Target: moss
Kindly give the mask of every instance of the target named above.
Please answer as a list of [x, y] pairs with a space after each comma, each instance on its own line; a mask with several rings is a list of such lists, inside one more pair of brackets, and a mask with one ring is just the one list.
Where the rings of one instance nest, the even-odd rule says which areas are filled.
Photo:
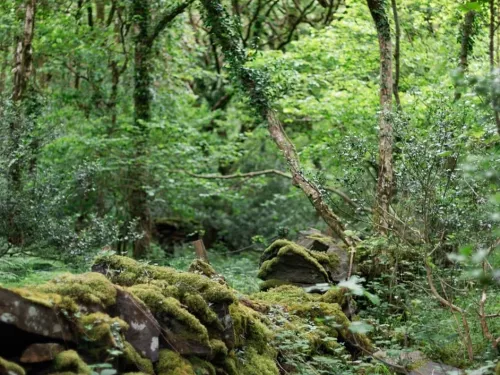
[[218, 302], [225, 302], [230, 303], [235, 301], [235, 297], [230, 289], [202, 275], [192, 273], [180, 272], [172, 268], [153, 266], [137, 262], [129, 258], [115, 255], [106, 255], [96, 259], [94, 265], [94, 269], [105, 270], [107, 277], [113, 282], [123, 286], [131, 286], [135, 284], [149, 284], [152, 280], [162, 281], [169, 285], [177, 287], [181, 295], [188, 293], [199, 293], [207, 301], [215, 303]]
[[227, 374], [232, 375], [238, 375], [237, 360], [233, 353], [229, 353], [231, 354], [225, 358], [223, 363], [223, 367]]
[[76, 351], [72, 350], [68, 350], [58, 354], [54, 360], [54, 366], [55, 370], [67, 372], [65, 371], [73, 372], [79, 375], [89, 375], [92, 373], [91, 369], [80, 357]]
[[321, 265], [330, 269], [335, 269], [340, 264], [340, 260], [337, 254], [333, 253], [328, 253], [317, 251], [311, 250], [310, 252], [311, 254]]
[[176, 299], [172, 297], [166, 297], [162, 294], [162, 290], [156, 286], [152, 285], [140, 284], [130, 287], [128, 290], [138, 298], [144, 302], [155, 315], [164, 316], [175, 319], [187, 327], [190, 332], [187, 332], [185, 336], [195, 339], [203, 343], [208, 344], [208, 332], [205, 326], [193, 315], [188, 311], [182, 307], [181, 303]]
[[38, 290], [45, 293], [53, 293], [70, 298], [81, 304], [96, 304], [105, 307], [115, 304], [117, 291], [109, 280], [102, 274], [92, 272], [79, 275], [64, 274], [36, 288]]
[[216, 370], [214, 366], [209, 362], [203, 360], [197, 357], [190, 357], [189, 360], [196, 375], [216, 375]]
[[33, 288], [28, 289], [26, 288], [11, 288], [9, 290], [30, 301], [37, 304], [47, 307], [52, 308], [56, 308], [60, 310], [64, 310], [71, 313], [74, 313], [78, 311], [78, 307], [76, 303], [70, 298], [61, 296], [61, 295], [53, 293], [47, 293], [39, 291]]
[[243, 358], [238, 362], [238, 375], [279, 375], [279, 371], [274, 359], [266, 355], [262, 355], [258, 353], [256, 349], [251, 347], [245, 350]]
[[129, 329], [128, 324], [119, 318], [112, 318], [106, 314], [100, 312], [82, 316], [79, 321], [83, 328], [86, 339], [90, 341], [97, 342], [104, 345], [110, 345], [114, 347], [119, 347], [122, 345], [120, 333]]
[[355, 344], [371, 351], [372, 345], [367, 336], [353, 333], [349, 330], [350, 322], [343, 312], [339, 304], [334, 303], [316, 302], [310, 303], [295, 303], [288, 306], [290, 312], [300, 317], [312, 319], [320, 326], [324, 327], [325, 331], [331, 336], [336, 337], [339, 333], [342, 339]]
[[200, 259], [195, 259], [190, 265], [188, 271], [194, 273], [200, 274], [210, 278], [217, 277], [218, 275], [217, 273], [212, 266], [208, 263]]
[[159, 360], [156, 366], [157, 372], [158, 375], [196, 375], [194, 371], [193, 367], [188, 360], [184, 359], [181, 355], [173, 351], [169, 350], [161, 350], [159, 354]]
[[[322, 264], [318, 261], [313, 253], [305, 248], [290, 241], [282, 240], [278, 240], [273, 243], [264, 253], [263, 257], [268, 259], [263, 262], [259, 270], [258, 277], [265, 280], [273, 271], [273, 270], [280, 262], [280, 258], [292, 254], [299, 256], [318, 270], [318, 272], [324, 276], [325, 280], [330, 279]], [[317, 252], [318, 254], [325, 255], [325, 254]], [[276, 251], [279, 245], [279, 249], [276, 253]], [[320, 259], [324, 261], [325, 257]]]
[[261, 283], [259, 287], [261, 291], [267, 291], [270, 289], [278, 287], [284, 285], [289, 285], [291, 284], [287, 281], [278, 279], [268, 279], [270, 280], [265, 280], [265, 281]]
[[336, 303], [342, 306], [346, 303], [346, 292], [343, 288], [333, 287], [324, 294], [319, 297], [320, 302], [331, 303]]
[[272, 289], [266, 292], [255, 293], [252, 297], [257, 300], [263, 301], [268, 303], [279, 304], [283, 304], [309, 302], [316, 300], [316, 295], [305, 292], [303, 288], [291, 285], [284, 285]]
[[0, 373], [4, 374], [15, 375], [25, 375], [25, 371], [22, 367], [15, 363], [6, 360], [0, 357]]
[[212, 339], [211, 341], [210, 339], [210, 346], [212, 350], [212, 352], [215, 356], [219, 355], [223, 355], [223, 356], [227, 355], [228, 351], [228, 350], [224, 342], [220, 340], [216, 339]]
[[122, 357], [124, 361], [126, 366], [130, 366], [133, 365], [143, 373], [150, 375], [154, 375], [155, 374], [152, 362], [148, 359], [143, 357], [134, 349], [130, 343], [126, 342], [124, 344], [123, 355]]
[[236, 347], [241, 347], [250, 345], [255, 347], [263, 353], [266, 349], [271, 337], [271, 332], [260, 320], [260, 314], [249, 308], [241, 304], [234, 304], [230, 306], [230, 313], [232, 318], [235, 335], [235, 341]]
[[210, 308], [208, 304], [201, 295], [197, 294], [187, 293], [181, 299], [182, 303], [186, 305], [189, 311], [195, 314], [203, 323], [208, 324], [214, 324], [220, 326], [220, 322], [218, 321], [218, 317], [216, 313], [212, 310]]

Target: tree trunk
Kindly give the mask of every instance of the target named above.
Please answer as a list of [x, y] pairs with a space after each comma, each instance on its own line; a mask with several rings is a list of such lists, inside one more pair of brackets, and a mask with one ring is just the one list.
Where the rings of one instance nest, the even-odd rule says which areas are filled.
[[380, 98], [381, 110], [379, 122], [379, 170], [377, 186], [375, 214], [375, 224], [381, 234], [387, 234], [390, 226], [390, 206], [393, 189], [393, 163], [392, 158], [393, 134], [392, 123], [390, 117], [390, 113], [392, 109], [393, 82], [392, 75], [392, 50], [390, 26], [385, 6], [385, 0], [366, 0], [376, 27], [378, 37], [380, 54]]
[[397, 109], [399, 110], [401, 109], [401, 105], [399, 93], [400, 66], [400, 47], [401, 31], [398, 13], [397, 6], [397, 0], [391, 0], [392, 7], [395, 26], [395, 50], [394, 54], [395, 66], [395, 73], [393, 87], [394, 96], [396, 103]]
[[136, 226], [141, 233], [141, 237], [135, 241], [133, 253], [134, 257], [139, 258], [145, 256], [150, 246], [152, 225], [151, 216], [147, 193], [144, 189], [148, 179], [147, 169], [143, 159], [146, 154], [146, 146], [148, 133], [147, 124], [151, 119], [151, 93], [152, 79], [151, 75], [152, 69], [152, 54], [151, 47], [148, 42], [151, 19], [149, 1], [133, 0], [133, 18], [136, 22], [137, 32], [135, 37], [134, 66], [134, 91], [133, 95], [134, 105], [134, 126], [137, 133], [137, 140], [135, 146], [135, 161], [130, 170], [129, 176], [132, 186], [129, 196], [130, 216], [138, 221]]
[[334, 213], [326, 202], [322, 189], [304, 175], [298, 155], [293, 144], [288, 137], [276, 113], [272, 110], [270, 101], [267, 94], [267, 83], [266, 76], [261, 72], [244, 66], [247, 60], [246, 53], [241, 44], [239, 35], [234, 27], [231, 19], [219, 0], [201, 0], [205, 10], [204, 18], [205, 24], [209, 26], [211, 32], [216, 38], [234, 74], [240, 81], [250, 99], [253, 106], [267, 123], [271, 137], [284, 156], [292, 175], [293, 184], [299, 187], [309, 199], [317, 212], [337, 236], [350, 247], [354, 240], [345, 235], [343, 225], [339, 217]]
[[9, 141], [10, 147], [9, 154], [13, 161], [10, 163], [8, 173], [8, 189], [13, 198], [9, 215], [8, 241], [11, 245], [20, 246], [23, 242], [22, 228], [18, 221], [18, 215], [19, 211], [17, 198], [21, 192], [22, 188], [22, 161], [17, 154], [21, 140], [22, 132], [22, 125], [20, 120], [22, 108], [21, 109], [22, 102], [25, 97], [32, 69], [33, 58], [32, 44], [35, 24], [36, 6], [36, 0], [27, 0], [26, 5], [23, 35], [19, 41], [15, 53], [15, 62], [12, 99], [15, 109], [18, 113], [14, 117], [9, 126]]
[[[495, 64], [495, 42], [494, 44], [496, 26], [495, 19], [495, 11], [496, 13], [495, 4], [495, 0], [490, 0], [489, 3], [490, 13], [489, 36], [489, 48], [490, 70], [492, 74], [494, 74]], [[492, 104], [496, 125], [498, 134], [500, 135], [500, 115], [497, 109], [499, 100], [493, 97]]]

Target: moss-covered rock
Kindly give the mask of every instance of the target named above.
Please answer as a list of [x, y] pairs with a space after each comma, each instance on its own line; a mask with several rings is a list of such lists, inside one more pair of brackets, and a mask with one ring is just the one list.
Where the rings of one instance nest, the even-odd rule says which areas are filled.
[[6, 360], [0, 357], [0, 374], [17, 375], [25, 375], [25, 371], [22, 367], [15, 363]]
[[209, 338], [207, 329], [197, 318], [184, 308], [178, 300], [172, 297], [165, 297], [160, 288], [154, 285], [142, 284], [131, 286], [128, 290], [144, 302], [157, 318], [162, 322], [174, 320], [183, 326], [185, 337], [204, 343], [208, 345]]
[[184, 358], [179, 354], [173, 351], [169, 350], [161, 350], [160, 353], [160, 358], [156, 366], [156, 370], [158, 375], [196, 375], [192, 365], [188, 360]]
[[134, 367], [139, 370], [143, 373], [150, 375], [154, 375], [155, 374], [152, 362], [148, 359], [141, 356], [128, 342], [124, 342], [123, 354], [121, 358], [124, 362], [124, 368]]
[[277, 279], [287, 281], [292, 283], [309, 284], [323, 283], [329, 281], [329, 275], [321, 263], [329, 262], [329, 257], [322, 253], [318, 252], [312, 252], [290, 241], [284, 240], [277, 240], [263, 253], [261, 266], [259, 270], [258, 277], [264, 280], [273, 279]]
[[86, 273], [80, 275], [64, 274], [55, 278], [48, 282], [36, 288], [36, 290], [46, 293], [50, 293], [71, 298], [73, 300], [84, 305], [97, 305], [104, 308], [114, 304], [116, 300], [116, 290], [112, 283], [103, 275], [98, 273]]
[[122, 342], [121, 333], [128, 329], [128, 324], [119, 318], [113, 318], [106, 314], [98, 312], [82, 316], [79, 321], [84, 331], [84, 338], [89, 341], [98, 342], [100, 346], [117, 347], [122, 347]]
[[230, 303], [234, 301], [235, 297], [232, 291], [226, 287], [221, 285], [205, 276], [197, 274], [185, 272], [180, 272], [172, 268], [153, 266], [137, 262], [129, 258], [115, 255], [103, 256], [96, 259], [92, 269], [104, 274], [114, 283], [124, 286], [130, 286], [138, 284], [148, 284], [155, 280], [164, 281], [166, 284], [177, 287], [181, 294], [195, 292], [201, 294], [205, 300], [213, 303], [220, 302]]
[[58, 354], [54, 361], [54, 370], [61, 372], [71, 372], [80, 375], [90, 375], [92, 372], [90, 367], [84, 362], [76, 351], [72, 350], [68, 350]]
[[207, 361], [201, 359], [197, 357], [191, 357], [190, 356], [189, 361], [196, 375], [216, 375], [217, 371], [214, 365]]

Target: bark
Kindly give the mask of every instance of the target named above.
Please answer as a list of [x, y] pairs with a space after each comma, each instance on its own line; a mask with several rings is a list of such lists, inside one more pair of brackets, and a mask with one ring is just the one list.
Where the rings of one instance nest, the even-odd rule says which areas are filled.
[[[495, 41], [494, 43], [496, 25], [495, 20], [495, 15], [496, 9], [495, 4], [495, 0], [490, 0], [489, 3], [490, 13], [489, 36], [489, 52], [490, 66], [490, 70], [492, 74], [494, 73], [495, 63]], [[497, 109], [497, 104], [498, 100], [495, 98], [493, 98], [492, 103], [493, 110], [497, 129], [498, 134], [500, 135], [500, 115]]]
[[96, 18], [99, 24], [103, 24], [105, 20], [105, 0], [95, 0], [96, 10]]
[[[28, 84], [32, 71], [33, 57], [32, 44], [35, 24], [36, 6], [36, 0], [28, 0], [26, 5], [23, 35], [19, 41], [15, 53], [15, 65], [14, 70], [12, 99], [15, 108], [19, 108], [26, 95]], [[8, 240], [11, 245], [20, 246], [23, 242], [22, 229], [18, 222], [18, 210], [16, 197], [19, 195], [22, 189], [22, 160], [18, 157], [17, 152], [21, 141], [22, 125], [20, 121], [20, 114], [14, 116], [9, 126], [9, 138], [10, 147], [9, 154], [11, 158], [17, 158], [10, 163], [8, 174], [8, 188], [14, 198], [8, 220], [9, 230]]]
[[216, 38], [222, 50], [234, 73], [241, 82], [253, 105], [258, 111], [267, 124], [271, 137], [284, 156], [292, 176], [292, 183], [300, 188], [309, 199], [317, 212], [337, 236], [349, 246], [353, 245], [353, 240], [344, 234], [344, 227], [340, 219], [326, 203], [326, 199], [320, 187], [306, 177], [303, 172], [298, 155], [293, 144], [287, 136], [283, 126], [274, 110], [270, 106], [269, 100], [266, 94], [266, 79], [257, 71], [244, 67], [246, 60], [246, 54], [240, 42], [240, 36], [232, 25], [230, 18], [222, 5], [216, 0], [201, 0], [205, 10], [205, 22], [209, 27], [211, 32]]
[[12, 97], [13, 101], [20, 101], [25, 93], [32, 69], [32, 44], [34, 31], [36, 10], [36, 0], [29, 0], [26, 4], [25, 18], [23, 35], [22, 39], [18, 43], [15, 55], [14, 82], [13, 93]]
[[390, 114], [392, 107], [393, 84], [392, 71], [392, 50], [390, 26], [385, 6], [385, 0], [366, 0], [376, 27], [378, 37], [380, 54], [380, 98], [381, 112], [379, 120], [379, 169], [377, 185], [375, 215], [375, 224], [381, 234], [387, 234], [390, 226], [390, 205], [393, 192], [393, 163], [392, 158], [393, 136], [393, 132]]
[[469, 53], [472, 49], [474, 41], [473, 38], [473, 30], [476, 13], [475, 11], [468, 11], [464, 17], [464, 21], [462, 25], [462, 32], [460, 52], [460, 57], [459, 66], [462, 71], [465, 72], [468, 70], [468, 61]]
[[393, 87], [394, 97], [398, 110], [401, 109], [401, 104], [399, 94], [400, 67], [400, 47], [401, 31], [398, 12], [397, 7], [397, 0], [391, 0], [393, 14], [395, 26], [395, 49], [394, 53], [395, 71]]
[[152, 53], [151, 48], [147, 42], [151, 17], [149, 1], [133, 0], [133, 19], [136, 20], [137, 34], [135, 38], [134, 65], [134, 91], [133, 95], [134, 107], [134, 125], [136, 129], [138, 141], [135, 146], [135, 162], [129, 171], [132, 187], [129, 196], [129, 207], [131, 217], [137, 220], [137, 228], [141, 233], [141, 237], [135, 241], [133, 253], [136, 258], [144, 257], [150, 246], [152, 226], [151, 215], [147, 195], [144, 186], [148, 178], [147, 170], [143, 160], [146, 153], [147, 124], [151, 119], [151, 103], [152, 99], [151, 92], [152, 80], [151, 73], [153, 68], [152, 63]]
[[152, 19], [149, 0], [133, 0], [132, 5], [133, 18], [137, 32], [135, 37], [134, 66], [134, 91], [133, 95], [134, 107], [134, 126], [137, 133], [137, 139], [135, 147], [135, 161], [129, 173], [129, 178], [132, 183], [132, 187], [129, 196], [129, 208], [131, 217], [138, 220], [138, 229], [142, 235], [134, 244], [133, 257], [140, 258], [147, 254], [151, 242], [152, 222], [148, 196], [145, 187], [148, 180], [148, 171], [144, 160], [147, 155], [147, 146], [148, 130], [147, 123], [151, 121], [152, 86], [153, 58], [152, 49], [154, 42], [163, 30], [180, 14], [188, 7], [192, 0], [183, 3], [161, 15], [156, 25], [151, 27]]

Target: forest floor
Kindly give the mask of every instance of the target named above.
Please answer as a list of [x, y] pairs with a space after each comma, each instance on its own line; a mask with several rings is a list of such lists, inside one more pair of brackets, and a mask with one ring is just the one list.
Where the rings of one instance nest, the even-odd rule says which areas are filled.
[[[380, 304], [373, 305], [363, 301], [358, 301], [359, 317], [373, 327], [370, 337], [377, 347], [383, 347], [389, 354], [415, 350], [421, 351], [432, 360], [461, 368], [479, 368], [494, 363], [494, 356], [483, 337], [479, 320], [473, 317], [480, 293], [478, 288], [463, 288], [463, 283], [455, 287], [454, 304], [470, 311], [471, 318], [469, 322], [474, 346], [474, 352], [478, 354], [473, 363], [468, 360], [466, 348], [463, 341], [463, 328], [458, 317], [437, 302], [428, 289], [424, 274], [414, 276], [413, 281], [393, 286], [390, 299], [382, 299]], [[0, 285], [11, 287], [41, 284], [63, 273], [80, 273], [89, 271], [89, 266], [82, 265], [76, 268], [62, 262], [24, 256], [0, 259]], [[259, 291], [260, 281], [257, 277], [260, 253], [256, 252], [246, 252], [235, 255], [210, 254], [211, 264], [217, 272], [224, 276], [229, 285], [243, 295], [250, 295]], [[171, 267], [185, 272], [194, 258], [185, 248], [182, 253], [159, 261], [151, 261], [152, 264]], [[500, 311], [500, 293], [497, 288], [489, 297], [486, 306], [488, 311]], [[500, 333], [500, 321], [496, 320], [491, 322], [490, 330], [495, 334]], [[376, 290], [379, 279], [366, 287]], [[496, 266], [500, 265], [500, 259], [494, 259]], [[473, 372], [473, 374], [481, 374], [489, 372]]]

